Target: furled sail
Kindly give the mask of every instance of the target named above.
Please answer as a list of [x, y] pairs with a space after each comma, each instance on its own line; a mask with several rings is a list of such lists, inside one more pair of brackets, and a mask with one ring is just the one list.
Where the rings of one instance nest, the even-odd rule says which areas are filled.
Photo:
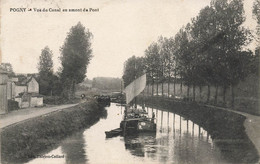
[[146, 85], [146, 74], [143, 75], [136, 79], [130, 84], [125, 88], [126, 98], [126, 103], [128, 104], [138, 95], [143, 91]]

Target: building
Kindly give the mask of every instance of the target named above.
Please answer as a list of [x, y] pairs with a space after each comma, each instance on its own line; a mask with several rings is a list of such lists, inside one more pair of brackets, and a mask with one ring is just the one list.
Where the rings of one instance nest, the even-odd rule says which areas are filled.
[[20, 78], [20, 80], [16, 81], [12, 80], [15, 79], [16, 78], [11, 78], [13, 79], [8, 83], [13, 83], [10, 85], [15, 85], [15, 86], [12, 91], [13, 92], [12, 95], [18, 96], [19, 94], [24, 92], [31, 93], [39, 93], [39, 85], [35, 78], [33, 76], [26, 78]]
[[19, 106], [19, 108], [23, 108], [34, 107], [43, 106], [43, 96], [39, 94], [39, 85], [36, 79], [32, 76], [29, 77], [25, 76], [21, 76], [17, 77], [12, 77], [8, 79], [7, 84], [7, 99], [10, 100], [14, 100], [18, 102]]
[[21, 108], [36, 107], [43, 106], [43, 96], [38, 93], [26, 92], [21, 93], [18, 97], [17, 95], [15, 98], [15, 101], [17, 101], [19, 105], [20, 109]]
[[22, 108], [41, 106], [43, 106], [43, 96], [39, 94], [39, 84], [35, 78], [39, 75], [35, 74], [15, 74], [12, 69], [12, 67], [10, 63], [1, 63], [0, 66], [0, 114], [3, 114], [8, 112], [8, 111], [17, 109], [17, 101], [19, 107]]
[[[15, 86], [14, 89], [14, 93], [11, 94], [14, 95], [15, 95], [15, 101], [17, 101], [19, 105], [20, 108], [34, 107], [43, 106], [43, 96], [39, 94], [39, 84], [36, 79], [32, 76], [30, 77], [17, 79], [19, 80], [17, 82], [13, 82]], [[12, 86], [11, 88], [13, 88]]]
[[0, 114], [3, 114], [8, 112], [8, 107], [7, 92], [7, 86], [8, 76], [7, 72], [6, 72], [1, 69], [0, 70]]

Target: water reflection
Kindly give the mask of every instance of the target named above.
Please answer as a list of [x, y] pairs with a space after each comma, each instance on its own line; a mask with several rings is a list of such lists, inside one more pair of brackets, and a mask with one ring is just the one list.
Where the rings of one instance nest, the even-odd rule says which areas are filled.
[[87, 162], [87, 155], [84, 149], [85, 143], [85, 141], [83, 137], [83, 132], [79, 132], [63, 141], [61, 145], [62, 154], [65, 154], [65, 157], [66, 163], [72, 163], [83, 164]]
[[155, 153], [156, 151], [154, 145], [156, 145], [156, 138], [155, 140], [156, 133], [140, 133], [140, 134], [133, 136], [125, 136], [124, 138], [125, 144], [125, 148], [128, 150], [130, 150], [131, 154], [136, 156], [143, 157], [145, 156], [145, 153], [150, 152]]
[[[212, 140], [210, 136], [204, 129], [190, 121], [191, 120], [186, 120], [180, 116], [175, 114], [168, 111], [160, 111], [156, 108], [157, 122], [157, 133], [152, 134], [142, 133], [135, 136], [129, 136], [125, 137], [125, 145], [126, 149], [130, 151], [132, 155], [146, 158], [151, 158], [152, 161], [164, 162], [191, 163], [204, 163], [217, 161], [220, 156], [219, 152], [216, 150], [214, 150], [214, 155], [212, 154], [213, 148]], [[147, 108], [149, 116], [152, 114], [154, 109], [150, 108]]]
[[[222, 143], [213, 141], [209, 133], [204, 129], [190, 120], [171, 112], [158, 109], [146, 108], [149, 116], [152, 117], [153, 111], [156, 115], [157, 133], [142, 133], [130, 136], [120, 136], [107, 139], [104, 132], [119, 127], [119, 124], [122, 118], [122, 107], [112, 103], [111, 106], [106, 108], [108, 113], [108, 115], [99, 121], [99, 122], [83, 132], [79, 132], [63, 141], [57, 149], [51, 151], [50, 153], [63, 154], [65, 155], [65, 159], [60, 159], [59, 162], [55, 161], [55, 163], [224, 163], [231, 162], [223, 158], [223, 153], [221, 147], [215, 145], [221, 145]], [[225, 144], [227, 150], [234, 150], [231, 144]], [[37, 163], [44, 161], [39, 159], [38, 159]], [[237, 160], [231, 159], [232, 163]], [[251, 148], [244, 146], [249, 149]]]

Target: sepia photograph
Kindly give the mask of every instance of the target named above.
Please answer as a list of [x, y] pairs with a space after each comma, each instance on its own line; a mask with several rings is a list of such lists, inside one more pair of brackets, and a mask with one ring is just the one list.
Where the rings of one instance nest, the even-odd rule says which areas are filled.
[[2, 164], [144, 164], [260, 164], [260, 73], [260, 0], [87, 0], [0, 0], [0, 156]]

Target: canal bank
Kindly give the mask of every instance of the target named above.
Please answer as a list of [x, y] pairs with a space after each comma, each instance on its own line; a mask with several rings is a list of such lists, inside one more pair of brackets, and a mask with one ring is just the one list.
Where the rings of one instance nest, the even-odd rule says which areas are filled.
[[[247, 163], [248, 161], [252, 161], [249, 163], [257, 163], [259, 160], [259, 144], [257, 144], [259, 141], [257, 135], [260, 135], [250, 126], [248, 126], [248, 120], [246, 115], [243, 115], [238, 112], [237, 113], [230, 110], [221, 110], [213, 106], [209, 106], [198, 104], [193, 102], [189, 102], [175, 101], [174, 100], [160, 97], [147, 97], [146, 96], [144, 100], [140, 95], [139, 102], [145, 102], [146, 106], [154, 108], [160, 108], [163, 110], [168, 110], [178, 114], [192, 121], [201, 126], [208, 131], [215, 143], [219, 146], [221, 151], [224, 156], [228, 154], [228, 157], [225, 158], [229, 159], [232, 158], [232, 160], [238, 159], [243, 160], [237, 162]], [[233, 150], [228, 150], [228, 153], [224, 152], [227, 151], [225, 147], [230, 144], [234, 147]], [[237, 151], [238, 149], [242, 149], [249, 150], [241, 153]]]
[[[246, 120], [244, 122], [245, 131], [248, 136], [255, 146], [258, 152], [259, 157], [260, 155], [260, 117], [255, 115], [250, 114], [238, 111], [234, 111], [230, 109], [219, 107], [209, 106], [207, 107], [216, 108], [222, 110], [228, 111], [229, 112], [233, 112], [242, 115], [246, 117]], [[260, 162], [260, 158], [258, 162], [259, 164]]]
[[37, 157], [38, 156], [58, 145], [61, 140], [75, 132], [87, 127], [93, 124], [99, 120], [99, 118], [106, 114], [106, 112], [103, 107], [101, 107], [94, 101], [90, 101], [88, 102], [82, 103], [76, 106], [64, 109], [60, 111], [36, 117], [32, 119], [21, 122], [19, 124], [15, 124], [2, 129], [1, 134], [1, 163], [23, 163]]

